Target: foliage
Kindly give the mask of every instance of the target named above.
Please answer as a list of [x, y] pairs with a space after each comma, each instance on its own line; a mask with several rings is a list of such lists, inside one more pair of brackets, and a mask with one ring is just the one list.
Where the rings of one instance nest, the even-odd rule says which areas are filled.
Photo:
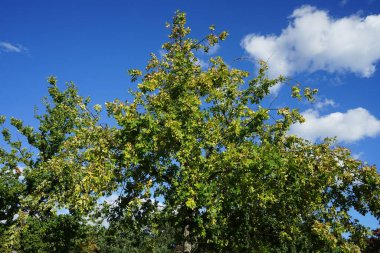
[[[153, 53], [144, 74], [138, 70], [131, 71], [132, 79], [139, 82], [134, 102], [126, 103], [116, 101], [107, 105], [107, 109], [121, 127], [118, 138], [124, 153], [122, 158], [126, 172], [123, 180], [128, 182], [123, 201], [132, 205], [135, 201], [152, 196], [164, 199], [164, 208], [153, 217], [151, 223], [167, 219], [174, 228], [183, 230], [180, 240], [189, 248], [222, 252], [291, 251], [356, 251], [364, 244], [366, 230], [351, 217], [349, 210], [354, 208], [363, 214], [370, 212], [379, 219], [379, 192], [379, 178], [375, 167], [367, 166], [351, 157], [347, 149], [333, 146], [329, 139], [317, 145], [287, 134], [290, 125], [304, 120], [297, 110], [286, 107], [274, 109], [263, 107], [263, 101], [272, 87], [287, 80], [282, 77], [271, 79], [266, 76], [267, 65], [262, 61], [258, 74], [244, 85], [249, 74], [244, 71], [229, 68], [220, 57], [211, 58], [209, 68], [202, 70], [193, 51], [208, 50], [201, 43], [188, 37], [190, 29], [185, 26], [186, 19], [184, 13], [177, 13], [171, 27], [170, 41], [162, 45], [167, 53], [159, 60]], [[303, 96], [310, 101], [315, 92], [306, 87], [302, 95], [299, 86], [293, 86], [291, 95], [299, 100]], [[226, 32], [218, 36], [212, 33], [206, 38], [211, 46], [225, 38]], [[344, 233], [348, 233], [352, 236], [347, 240]]]
[[[2, 221], [0, 229], [0, 241], [4, 242], [0, 248], [2, 252], [8, 252], [22, 247], [20, 240], [20, 233], [29, 226], [27, 222], [32, 222], [34, 217], [47, 218], [55, 214], [59, 207], [67, 207], [74, 214], [82, 213], [95, 204], [98, 197], [98, 192], [106, 186], [108, 191], [112, 191], [112, 186], [107, 180], [108, 174], [113, 173], [112, 169], [104, 169], [104, 165], [107, 161], [94, 159], [95, 154], [107, 151], [106, 147], [103, 151], [102, 144], [108, 137], [102, 127], [96, 125], [99, 118], [99, 113], [90, 111], [88, 107], [89, 99], [85, 99], [79, 96], [73, 83], [68, 84], [66, 91], [60, 91], [57, 86], [55, 78], [51, 77], [48, 80], [50, 84], [48, 91], [51, 99], [44, 98], [45, 114], [35, 116], [39, 123], [38, 129], [29, 126], [25, 126], [21, 120], [11, 118], [10, 122], [24, 138], [14, 141], [10, 130], [3, 126], [2, 135], [5, 143], [8, 144], [8, 148], [0, 148], [0, 194], [0, 217]], [[102, 181], [91, 181], [87, 178], [96, 173], [102, 173]], [[85, 170], [86, 174], [80, 174], [81, 178], [75, 177], [79, 174], [72, 173], [73, 170]], [[2, 116], [0, 124], [5, 124], [5, 118]], [[68, 151], [75, 152], [75, 157]], [[107, 133], [111, 132], [108, 128]], [[86, 161], [82, 160], [86, 157]]]
[[59, 215], [47, 218], [46, 220], [41, 220], [35, 217], [29, 217], [26, 221], [27, 225], [20, 235], [20, 239], [22, 243], [20, 249], [21, 252], [31, 252], [29, 253], [39, 252], [95, 252], [97, 247], [95, 240], [91, 233], [92, 227], [83, 225], [83, 221], [71, 215]]
[[375, 253], [380, 252], [380, 229], [378, 228], [372, 231], [372, 235], [369, 239], [368, 237], [367, 246], [363, 252], [368, 253]]
[[168, 227], [162, 227], [159, 234], [152, 234], [149, 228], [141, 229], [137, 229], [131, 226], [134, 222], [130, 220], [118, 220], [120, 221], [111, 222], [109, 228], [101, 228], [98, 234], [98, 242], [99, 252], [110, 253], [120, 253], [124, 252], [137, 253], [171, 253], [174, 247], [174, 235], [172, 230]]
[[[160, 58], [152, 54], [145, 70], [129, 70], [132, 80], [138, 83], [133, 100], [125, 102], [117, 100], [105, 104], [108, 115], [116, 120], [115, 128], [100, 124], [101, 106], [89, 107], [89, 100], [79, 96], [73, 84], [69, 84], [65, 91], [59, 91], [54, 78], [49, 79], [49, 92], [51, 100], [45, 99], [46, 113], [37, 117], [40, 124], [38, 130], [25, 126], [20, 120], [11, 119], [11, 123], [25, 139], [35, 152], [27, 150], [21, 141], [13, 141], [9, 130], [4, 127], [3, 136], [9, 148], [0, 148], [0, 194], [2, 223], [0, 229], [4, 252], [25, 249], [22, 240], [31, 240], [42, 249], [51, 237], [39, 237], [46, 231], [55, 231], [52, 239], [73, 240], [81, 234], [86, 233], [87, 252], [167, 252], [175, 247], [182, 252], [358, 252], [366, 247], [368, 231], [350, 215], [350, 210], [354, 209], [363, 215], [369, 213], [380, 219], [380, 177], [375, 168], [353, 158], [348, 149], [334, 145], [333, 140], [327, 139], [317, 144], [288, 134], [289, 126], [304, 120], [298, 110], [287, 107], [273, 108], [264, 104], [273, 87], [288, 81], [282, 76], [272, 79], [267, 76], [267, 65], [263, 61], [255, 76], [229, 66], [219, 57], [211, 58], [207, 69], [202, 69], [196, 56], [196, 52], [205, 52], [228, 36], [227, 32], [215, 33], [215, 26], [210, 26], [210, 34], [200, 41], [190, 38], [185, 13], [177, 12], [172, 23], [166, 26], [171, 30], [168, 42], [162, 46], [166, 53]], [[290, 97], [311, 100], [317, 91], [295, 85], [290, 89]], [[109, 195], [116, 191], [121, 194], [114, 204], [96, 204], [99, 197]], [[63, 222], [74, 238], [61, 237], [56, 228]], [[68, 208], [69, 216], [56, 216], [57, 208]], [[80, 217], [88, 222], [72, 223], [74, 217]], [[99, 225], [104, 218], [110, 223], [108, 228]], [[57, 242], [58, 247], [68, 244]]]

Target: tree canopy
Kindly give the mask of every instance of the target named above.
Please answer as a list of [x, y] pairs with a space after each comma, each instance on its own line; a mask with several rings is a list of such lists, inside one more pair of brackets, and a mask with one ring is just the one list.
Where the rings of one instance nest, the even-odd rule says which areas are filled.
[[[35, 129], [14, 118], [9, 121], [22, 139], [14, 138], [9, 129], [3, 126], [2, 134], [5, 145], [0, 150], [0, 246], [1, 252], [49, 252], [53, 247], [56, 252], [183, 252], [359, 252], [366, 247], [370, 232], [351, 215], [352, 210], [380, 218], [380, 178], [376, 168], [352, 157], [349, 149], [335, 145], [334, 139], [326, 139], [318, 143], [313, 143], [288, 133], [290, 125], [305, 121], [297, 108], [284, 107], [272, 108], [263, 102], [270, 94], [272, 87], [289, 81], [286, 77], [271, 78], [267, 77], [267, 65], [263, 61], [255, 74], [230, 67], [219, 57], [210, 58], [208, 68], [202, 68], [196, 56], [196, 52], [205, 52], [228, 37], [228, 32], [215, 33], [215, 26], [209, 26], [210, 34], [201, 40], [191, 39], [184, 12], [177, 12], [168, 28], [170, 32], [169, 39], [162, 47], [165, 51], [161, 58], [153, 54], [144, 70], [129, 70], [132, 80], [138, 87], [132, 92], [133, 100], [107, 102], [105, 107], [109, 118], [116, 120], [114, 125], [101, 124], [102, 109], [100, 105], [90, 106], [90, 100], [80, 96], [71, 82], [64, 91], [59, 90], [55, 77], [49, 77], [49, 98], [44, 99], [45, 111], [36, 117], [40, 125]], [[317, 91], [296, 84], [290, 87], [288, 95], [297, 100], [312, 100]], [[115, 201], [102, 203], [98, 200], [113, 194], [118, 196]], [[6, 119], [1, 117], [1, 125], [6, 124]], [[59, 214], [65, 208], [69, 214]]]

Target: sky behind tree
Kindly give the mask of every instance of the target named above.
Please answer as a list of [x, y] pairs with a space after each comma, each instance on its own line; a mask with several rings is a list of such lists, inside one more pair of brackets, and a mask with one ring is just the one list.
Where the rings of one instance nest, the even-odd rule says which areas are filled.
[[[131, 68], [144, 68], [151, 52], [160, 55], [162, 45], [167, 39], [168, 32], [165, 28], [165, 22], [170, 21], [176, 10], [186, 11], [192, 36], [201, 39], [208, 31], [208, 26], [214, 23], [218, 31], [227, 30], [231, 36], [218, 47], [212, 49], [209, 54], [198, 54], [199, 63], [207, 68], [209, 58], [216, 55], [222, 56], [230, 67], [241, 68], [254, 73], [259, 59], [267, 61], [270, 68], [269, 74], [273, 76], [283, 74], [290, 77], [290, 82], [296, 82], [319, 89], [316, 103], [298, 105], [307, 120], [306, 124], [294, 126], [290, 131], [314, 142], [328, 136], [337, 136], [338, 143], [350, 148], [355, 156], [371, 164], [380, 164], [380, 104], [379, 100], [380, 86], [379, 62], [380, 56], [380, 0], [306, 1], [240, 1], [176, 1], [172, 0], [154, 1], [51, 1], [1, 0], [0, 8], [0, 114], [24, 119], [25, 123], [33, 124], [34, 105], [42, 109], [41, 98], [47, 94], [47, 76], [56, 75], [61, 85], [71, 80], [77, 84], [80, 94], [92, 97], [94, 103], [103, 104], [116, 98], [123, 100], [130, 99], [127, 89], [134, 88], [126, 71]], [[282, 106], [291, 102], [280, 96], [289, 88], [285, 83], [273, 90], [274, 105]], [[373, 225], [373, 219], [366, 219], [367, 225]]]

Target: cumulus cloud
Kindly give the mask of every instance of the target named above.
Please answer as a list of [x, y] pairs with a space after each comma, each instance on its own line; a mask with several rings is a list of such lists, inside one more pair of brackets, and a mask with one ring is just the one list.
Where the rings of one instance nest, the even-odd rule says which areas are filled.
[[340, 6], [343, 7], [348, 3], [348, 0], [341, 0], [339, 3]]
[[210, 47], [208, 53], [206, 54], [210, 55], [213, 55], [217, 53], [220, 48], [220, 45], [219, 44], [215, 44], [215, 45]]
[[197, 60], [197, 66], [198, 64], [201, 68], [202, 69], [204, 70], [208, 68], [209, 67], [209, 63], [204, 60], [203, 60], [199, 58]]
[[251, 57], [268, 61], [270, 76], [285, 75], [292, 75], [296, 73], [305, 72], [326, 71], [332, 73], [337, 73], [352, 72], [364, 77], [370, 77], [375, 71], [375, 64], [380, 58], [380, 47], [377, 45], [380, 40], [380, 15], [370, 15], [362, 18], [358, 14], [337, 19], [331, 17], [327, 11], [321, 10], [311, 6], [303, 6], [295, 10], [290, 17], [290, 22], [287, 28], [282, 31], [280, 35], [268, 35], [250, 34], [244, 37], [241, 44]]
[[362, 152], [358, 152], [360, 153], [353, 153], [352, 156], [354, 159], [361, 159], [361, 157], [362, 157], [364, 153]]
[[318, 110], [320, 110], [326, 107], [331, 106], [333, 107], [337, 104], [331, 99], [329, 99], [325, 98], [324, 100], [320, 100], [315, 103], [314, 107]]
[[310, 109], [302, 113], [302, 114], [307, 121], [301, 124], [296, 124], [291, 127], [290, 134], [294, 134], [314, 142], [322, 139], [326, 137], [337, 137], [337, 140], [341, 142], [354, 142], [362, 139], [366, 137], [375, 137], [380, 134], [380, 121], [370, 114], [366, 109], [359, 107], [360, 108], [351, 109], [344, 113], [340, 112], [336, 112], [321, 116], [317, 110]]
[[8, 42], [0, 41], [0, 51], [7, 52], [21, 53], [27, 49], [21, 45], [17, 44], [12, 44]]

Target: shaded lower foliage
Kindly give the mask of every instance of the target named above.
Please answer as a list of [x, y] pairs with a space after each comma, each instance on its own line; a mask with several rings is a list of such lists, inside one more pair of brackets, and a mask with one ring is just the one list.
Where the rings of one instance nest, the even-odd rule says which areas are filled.
[[161, 230], [156, 235], [146, 230], [138, 230], [132, 229], [127, 226], [112, 225], [108, 228], [103, 228], [99, 230], [98, 237], [98, 242], [99, 252], [106, 253], [169, 253], [173, 252], [174, 247], [173, 240], [173, 232], [169, 229]]
[[97, 252], [98, 248], [93, 227], [84, 224], [85, 221], [71, 215], [57, 215], [44, 220], [34, 217], [30, 217], [27, 219], [27, 223], [24, 230], [22, 230], [20, 237], [21, 246], [19, 251], [27, 253], [44, 252]]
[[367, 242], [367, 246], [365, 250], [362, 252], [367, 253], [380, 253], [380, 228], [376, 228], [378, 229], [372, 230], [373, 234], [372, 236], [368, 238]]

